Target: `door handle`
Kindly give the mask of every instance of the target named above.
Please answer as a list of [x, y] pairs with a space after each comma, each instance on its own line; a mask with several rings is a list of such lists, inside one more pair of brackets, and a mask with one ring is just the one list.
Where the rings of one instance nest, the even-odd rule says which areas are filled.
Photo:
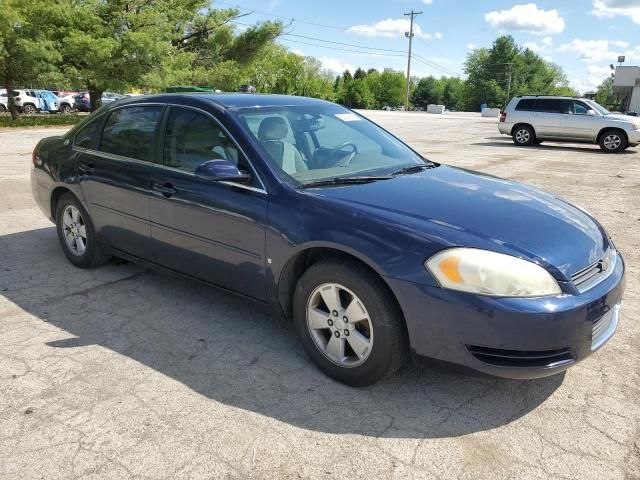
[[87, 175], [91, 175], [95, 173], [95, 168], [94, 166], [90, 164], [80, 163], [78, 167], [80, 174]]
[[176, 190], [171, 183], [166, 183], [164, 184], [153, 184], [153, 190], [154, 190], [160, 193], [167, 198], [171, 197], [172, 195], [176, 193]]

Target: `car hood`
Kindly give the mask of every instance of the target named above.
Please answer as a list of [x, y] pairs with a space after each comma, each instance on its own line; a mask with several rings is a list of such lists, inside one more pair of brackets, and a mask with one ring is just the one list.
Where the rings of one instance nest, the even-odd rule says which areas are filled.
[[637, 123], [640, 122], [640, 117], [630, 116], [631, 115], [617, 114], [609, 114], [604, 117], [605, 119], [617, 122], [633, 123]]
[[[531, 260], [544, 265], [560, 280], [568, 280], [572, 274], [600, 259], [608, 247], [608, 238], [602, 227], [586, 212], [559, 198], [532, 187], [475, 172], [444, 166], [440, 166], [430, 170], [366, 184], [314, 189], [314, 193], [343, 202], [359, 205], [366, 209], [372, 208], [384, 216], [412, 218], [421, 221], [426, 235], [433, 233], [450, 241], [452, 245], [489, 248]], [[451, 235], [442, 235], [442, 228], [449, 229]]]

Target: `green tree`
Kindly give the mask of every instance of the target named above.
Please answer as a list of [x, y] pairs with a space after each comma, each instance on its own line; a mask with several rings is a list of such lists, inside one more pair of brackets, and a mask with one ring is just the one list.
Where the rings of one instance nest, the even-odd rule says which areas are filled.
[[381, 72], [375, 71], [369, 72], [365, 80], [373, 97], [373, 108], [381, 108], [385, 106], [399, 106], [404, 104], [406, 84], [406, 80], [403, 72], [395, 71], [391, 69], [385, 69]]
[[439, 104], [441, 101], [441, 97], [438, 80], [432, 76], [421, 78], [419, 81], [411, 96], [411, 101], [414, 106], [422, 107], [426, 110], [428, 104]]
[[613, 77], [606, 77], [597, 88], [595, 101], [602, 105], [613, 109], [617, 109], [618, 105], [613, 91]]
[[2, 13], [0, 17], [0, 82], [6, 87], [8, 94], [8, 107], [14, 120], [19, 117], [16, 109], [12, 92], [14, 88], [34, 83], [39, 75], [52, 71], [61, 58], [53, 43], [48, 36], [57, 25], [63, 12], [58, 2], [52, 2], [44, 0], [34, 0], [27, 2], [19, 0], [4, 0], [2, 4]]

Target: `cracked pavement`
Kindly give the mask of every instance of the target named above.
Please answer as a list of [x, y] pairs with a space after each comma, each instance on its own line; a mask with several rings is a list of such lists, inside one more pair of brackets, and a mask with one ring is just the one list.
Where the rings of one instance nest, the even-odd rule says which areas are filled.
[[405, 367], [399, 374], [372, 387], [352, 389], [324, 377], [308, 360], [287, 323], [273, 319], [263, 307], [191, 281], [150, 271], [130, 263], [115, 263], [93, 270], [75, 269], [62, 254], [53, 227], [30, 198], [29, 175], [32, 148], [41, 137], [63, 133], [64, 129], [0, 129], [0, 479], [164, 479], [403, 478], [436, 479], [640, 479], [640, 273], [640, 148], [615, 156], [601, 154], [596, 146], [546, 144], [530, 148], [515, 148], [508, 137], [499, 137], [494, 120], [459, 113], [444, 116], [399, 112], [367, 112], [373, 119], [404, 139], [430, 159], [532, 184], [581, 205], [595, 215], [609, 231], [627, 261], [627, 285], [618, 332], [604, 348], [564, 374], [536, 381], [508, 381], [436, 368]]

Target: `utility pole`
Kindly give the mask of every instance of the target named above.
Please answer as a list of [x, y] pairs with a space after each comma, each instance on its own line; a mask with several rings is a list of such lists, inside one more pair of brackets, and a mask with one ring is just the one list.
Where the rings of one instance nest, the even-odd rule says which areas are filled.
[[404, 13], [405, 16], [410, 16], [410, 28], [409, 32], [405, 32], [405, 36], [409, 38], [408, 58], [407, 71], [406, 88], [405, 111], [408, 111], [409, 107], [410, 80], [411, 59], [412, 53], [412, 39], [414, 35], [413, 30], [414, 18], [418, 15], [422, 14], [424, 12], [416, 12], [412, 9], [410, 13]]
[[510, 99], [510, 91], [512, 76], [512, 63], [509, 63], [506, 65], [507, 69], [507, 94], [505, 102], [505, 108]]

